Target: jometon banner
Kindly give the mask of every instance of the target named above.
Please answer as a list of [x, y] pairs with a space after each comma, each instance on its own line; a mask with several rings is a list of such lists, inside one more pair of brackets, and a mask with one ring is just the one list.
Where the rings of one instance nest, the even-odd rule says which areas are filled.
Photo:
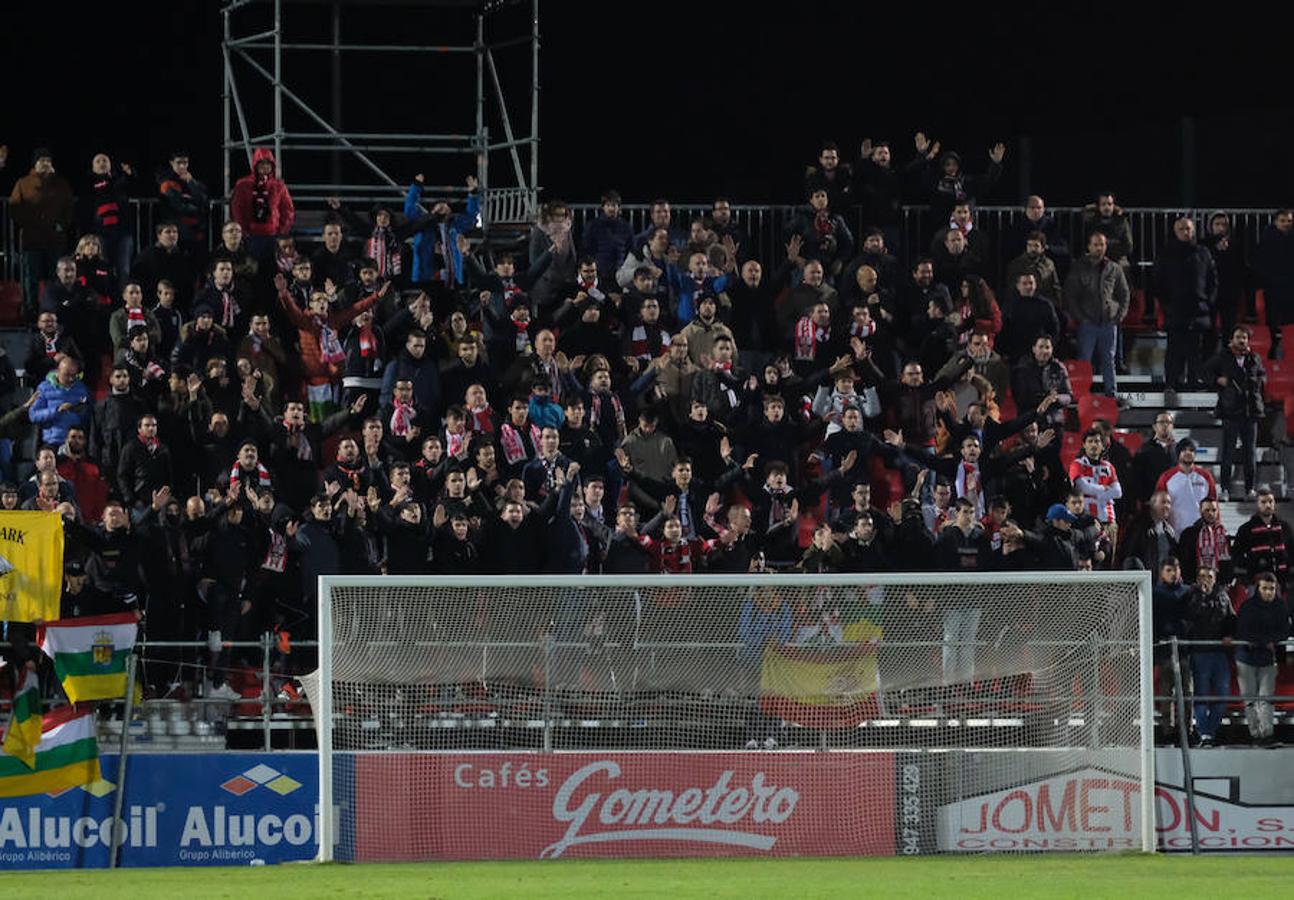
[[0, 619], [19, 622], [58, 619], [62, 586], [62, 567], [64, 540], [62, 517], [56, 512], [28, 511], [2, 511], [0, 515]]
[[337, 754], [334, 777], [351, 787], [336, 799], [345, 808], [336, 858], [351, 861], [768, 855], [894, 855], [895, 760], [892, 753], [581, 753], [541, 755], [521, 753], [447, 754]]

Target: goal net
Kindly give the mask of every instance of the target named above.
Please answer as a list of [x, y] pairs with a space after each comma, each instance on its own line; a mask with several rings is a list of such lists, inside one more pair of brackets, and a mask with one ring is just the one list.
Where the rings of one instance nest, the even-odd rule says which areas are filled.
[[348, 861], [723, 855], [907, 855], [946, 852], [1154, 850], [1149, 575], [1142, 573], [952, 575], [421, 578], [340, 576], [320, 578], [320, 667], [306, 682], [320, 738], [321, 858]]

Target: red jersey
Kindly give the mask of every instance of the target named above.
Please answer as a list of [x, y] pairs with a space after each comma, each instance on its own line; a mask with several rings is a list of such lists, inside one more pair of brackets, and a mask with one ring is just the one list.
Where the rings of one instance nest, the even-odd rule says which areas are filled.
[[1083, 493], [1085, 511], [1098, 521], [1104, 523], [1115, 523], [1114, 500], [1122, 498], [1122, 489], [1113, 465], [1107, 460], [1092, 462], [1084, 456], [1079, 456], [1069, 465], [1069, 477], [1074, 486]]

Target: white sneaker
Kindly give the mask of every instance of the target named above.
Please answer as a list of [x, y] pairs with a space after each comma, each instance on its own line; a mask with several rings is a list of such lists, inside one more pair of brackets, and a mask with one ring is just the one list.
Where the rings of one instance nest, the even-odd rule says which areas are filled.
[[746, 742], [745, 747], [746, 750], [758, 750], [761, 746], [759, 741], [755, 739], [751, 739]]
[[1219, 502], [1225, 503], [1230, 501], [1231, 499], [1229, 490], [1225, 488], [1219, 490]]
[[763, 749], [768, 750], [775, 750], [778, 746], [778, 741], [774, 738], [770, 736], [763, 741]]
[[212, 688], [207, 695], [207, 699], [236, 701], [243, 699], [242, 695], [229, 686], [228, 683], [222, 683], [220, 686]]

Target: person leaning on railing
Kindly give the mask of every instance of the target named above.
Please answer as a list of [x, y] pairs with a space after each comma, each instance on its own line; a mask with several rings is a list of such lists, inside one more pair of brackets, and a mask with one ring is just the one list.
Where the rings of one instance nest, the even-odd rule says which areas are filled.
[[1240, 642], [1236, 652], [1237, 678], [1241, 693], [1245, 700], [1246, 722], [1255, 746], [1272, 746], [1274, 733], [1273, 708], [1269, 698], [1275, 691], [1278, 654], [1282, 652], [1278, 647], [1290, 634], [1290, 614], [1286, 599], [1279, 596], [1277, 579], [1271, 572], [1264, 572], [1258, 575], [1255, 589], [1241, 606], [1237, 615], [1236, 636]]

